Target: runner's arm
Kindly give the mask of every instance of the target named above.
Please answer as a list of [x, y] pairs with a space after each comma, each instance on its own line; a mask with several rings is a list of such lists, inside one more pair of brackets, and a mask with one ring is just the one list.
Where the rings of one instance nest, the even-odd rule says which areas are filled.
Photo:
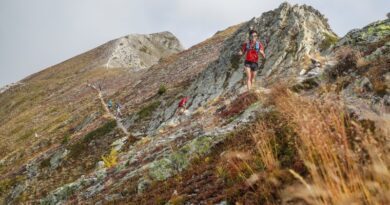
[[239, 55], [243, 55], [246, 51], [246, 46], [247, 48], [246, 43], [244, 43], [241, 48], [239, 52]]
[[262, 43], [260, 43], [260, 52], [264, 58], [265, 59], [266, 58], [264, 50], [264, 47]]

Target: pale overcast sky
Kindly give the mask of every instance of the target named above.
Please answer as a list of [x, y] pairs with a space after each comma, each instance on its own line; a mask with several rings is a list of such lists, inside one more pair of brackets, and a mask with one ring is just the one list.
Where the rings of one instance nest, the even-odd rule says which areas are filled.
[[[183, 45], [187, 48], [211, 36], [217, 31], [261, 15], [261, 13], [278, 7], [283, 1], [274, 0], [157, 0], [0, 0], [0, 87], [19, 80], [33, 73], [68, 59], [113, 39], [132, 33], [150, 33], [164, 31], [170, 31], [179, 38]], [[327, 17], [332, 28], [339, 36], [345, 35], [350, 29], [362, 27], [372, 22], [386, 17], [386, 13], [390, 11], [390, 0], [290, 0], [290, 4], [308, 4], [317, 9]]]

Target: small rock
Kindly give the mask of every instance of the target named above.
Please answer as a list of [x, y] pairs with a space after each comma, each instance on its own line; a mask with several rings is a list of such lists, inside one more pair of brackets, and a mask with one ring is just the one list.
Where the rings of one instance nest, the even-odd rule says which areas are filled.
[[99, 161], [96, 166], [96, 168], [97, 170], [104, 169], [105, 165], [104, 167], [104, 162], [103, 161]]
[[143, 193], [151, 184], [152, 183], [151, 180], [143, 178], [142, 177], [139, 181], [137, 188], [138, 192], [139, 193]]
[[359, 86], [360, 90], [365, 91], [371, 91], [373, 90], [373, 86], [369, 79], [366, 77], [362, 77], [364, 78], [360, 81]]
[[384, 105], [386, 106], [390, 106], [390, 95], [385, 95], [384, 98]]
[[220, 201], [222, 202], [215, 204], [218, 205], [227, 205], [228, 204], [227, 201]]

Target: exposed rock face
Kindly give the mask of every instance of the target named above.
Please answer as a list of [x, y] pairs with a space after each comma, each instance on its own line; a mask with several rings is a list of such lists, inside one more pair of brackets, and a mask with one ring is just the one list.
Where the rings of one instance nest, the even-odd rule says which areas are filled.
[[[297, 63], [306, 56], [312, 56], [321, 51], [319, 44], [325, 40], [327, 35], [335, 36], [323, 16], [316, 10], [308, 6], [294, 6], [284, 3], [278, 9], [263, 14], [261, 17], [255, 18], [241, 26], [233, 36], [225, 41], [219, 57], [207, 67], [185, 92], [183, 95], [192, 96], [189, 110], [194, 111], [206, 104], [211, 100], [224, 96], [234, 96], [240, 92], [243, 87], [242, 81], [243, 77], [243, 60], [235, 57], [242, 43], [246, 41], [247, 33], [250, 25], [253, 25], [255, 29], [259, 31], [261, 41], [267, 41], [266, 46], [266, 54], [267, 58], [263, 69], [258, 80], [263, 85], [269, 85], [276, 81], [297, 75], [301, 69]], [[158, 127], [160, 123], [169, 121], [172, 118], [176, 104], [173, 104], [161, 112], [159, 109], [160, 116], [151, 121], [148, 135]]]
[[181, 51], [184, 49], [180, 42], [178, 40], [172, 33], [168, 32], [161, 32], [148, 35], [144, 35], [134, 34], [123, 37], [118, 39], [111, 42], [112, 46], [111, 53], [110, 57], [109, 57], [105, 66], [108, 68], [127, 68], [131, 70], [138, 70], [148, 68], [153, 65], [157, 63], [162, 57], [165, 57]]
[[[63, 99], [77, 99], [80, 104], [86, 103], [84, 109], [72, 110], [71, 114], [93, 109], [76, 119], [70, 118], [68, 124], [61, 124], [51, 129], [71, 135], [70, 140], [65, 136], [62, 143], [42, 142], [38, 149], [43, 153], [31, 152], [37, 156], [15, 175], [22, 175], [28, 177], [14, 185], [7, 194], [6, 203], [15, 203], [24, 195], [24, 201], [45, 204], [110, 203], [139, 194], [144, 194], [151, 185], [159, 181], [163, 181], [186, 170], [194, 159], [205, 156], [237, 129], [245, 128], [258, 117], [270, 112], [272, 108], [266, 106], [253, 94], [244, 93], [245, 87], [243, 69], [243, 59], [236, 55], [242, 43], [246, 41], [249, 27], [253, 26], [259, 33], [260, 39], [265, 45], [266, 60], [264, 66], [256, 80], [257, 92], [268, 92], [268, 88], [283, 81], [294, 90], [298, 92], [313, 91], [322, 84], [332, 80], [327, 78], [328, 73], [337, 68], [336, 51], [343, 46], [348, 45], [367, 53], [365, 45], [376, 45], [374, 50], [367, 54], [367, 59], [375, 54], [379, 57], [388, 54], [389, 20], [377, 22], [359, 30], [353, 31], [340, 40], [330, 28], [325, 18], [316, 10], [309, 6], [290, 5], [284, 2], [280, 7], [242, 24], [234, 26], [219, 32], [209, 39], [182, 52], [182, 47], [176, 38], [168, 32], [148, 35], [130, 35], [110, 42], [100, 47], [98, 52], [91, 54], [96, 59], [71, 71], [76, 73], [89, 71], [99, 66], [105, 68], [94, 72], [110, 72], [104, 75], [96, 77], [99, 73], [86, 74], [82, 79], [88, 79], [93, 83], [99, 83], [108, 75], [109, 83], [102, 83], [102, 92], [105, 98], [123, 103], [123, 124], [132, 135], [129, 139], [116, 129], [107, 127], [107, 119], [101, 114], [103, 109], [96, 109], [96, 97], [81, 98], [90, 93], [83, 87], [61, 89], [58, 95]], [[348, 98], [347, 103], [368, 105], [364, 98], [355, 92], [357, 87], [365, 91], [370, 100], [377, 85], [370, 77], [357, 72], [346, 71], [340, 75], [347, 76], [351, 73], [352, 83], [342, 88], [340, 95]], [[108, 169], [100, 156], [110, 153], [111, 149], [119, 152], [116, 166]], [[181, 115], [175, 114], [178, 101], [185, 96], [190, 96], [188, 113]], [[46, 71], [29, 77], [31, 79], [46, 79], [55, 75]], [[379, 98], [383, 105], [389, 97], [388, 90]], [[0, 165], [10, 165], [11, 159], [5, 156]], [[228, 119], [220, 114], [229, 112], [233, 113]], [[241, 109], [233, 111], [235, 105], [242, 105]], [[72, 61], [63, 63], [73, 65]], [[62, 127], [68, 128], [65, 132]]]

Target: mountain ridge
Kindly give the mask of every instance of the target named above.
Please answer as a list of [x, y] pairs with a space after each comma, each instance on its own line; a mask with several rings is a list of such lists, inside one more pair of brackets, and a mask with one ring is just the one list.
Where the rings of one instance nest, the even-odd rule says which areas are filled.
[[[52, 204], [71, 203], [129, 203], [154, 204], [160, 201], [167, 203], [178, 196], [152, 196], [153, 191], [163, 187], [165, 182], [175, 185], [188, 183], [188, 189], [176, 190], [179, 194], [192, 203], [228, 203], [230, 196], [236, 200], [250, 200], [239, 194], [240, 190], [221, 182], [214, 170], [224, 179], [226, 173], [220, 170], [220, 155], [240, 147], [251, 150], [247, 130], [258, 123], [265, 123], [278, 105], [270, 105], [274, 88], [282, 85], [289, 88], [302, 98], [324, 99], [329, 95], [344, 99], [349, 112], [378, 129], [386, 130], [388, 107], [386, 103], [389, 95], [387, 62], [386, 57], [389, 51], [388, 38], [390, 34], [389, 19], [380, 21], [339, 38], [331, 29], [325, 17], [311, 6], [283, 3], [279, 7], [260, 16], [218, 32], [208, 39], [183, 51], [178, 39], [165, 42], [171, 35], [165, 32], [156, 42], [167, 50], [167, 56], [157, 56], [153, 62], [142, 68], [140, 61], [127, 58], [134, 48], [140, 53], [143, 44], [132, 45], [133, 41], [127, 41], [125, 36], [102, 45], [97, 48], [31, 76], [22, 81], [23, 85], [16, 86], [0, 94], [0, 103], [4, 105], [0, 113], [2, 148], [0, 154], [0, 173], [5, 176], [0, 178], [0, 198], [5, 204], [28, 203]], [[243, 60], [236, 55], [247, 36], [249, 26], [253, 26], [259, 33], [262, 41], [266, 41], [266, 59], [263, 68], [257, 77], [255, 91], [246, 92]], [[112, 100], [121, 104], [123, 117], [119, 120], [131, 135], [121, 132], [112, 116], [107, 115], [104, 106], [91, 86], [99, 88], [103, 101]], [[176, 115], [177, 102], [184, 96], [191, 96], [188, 105], [188, 115]], [[302, 170], [299, 160], [283, 155], [292, 161], [285, 162], [287, 169]], [[109, 167], [101, 158], [110, 156], [118, 163], [113, 167]], [[199, 193], [200, 183], [210, 183], [205, 193]], [[122, 43], [131, 50], [117, 52], [115, 48]], [[181, 173], [188, 173], [193, 179], [200, 180], [198, 184]], [[276, 196], [275, 202], [284, 198], [277, 192]], [[176, 193], [174, 187], [169, 187], [166, 192]], [[353, 49], [365, 54], [360, 58]], [[233, 192], [226, 194], [221, 186]], [[280, 132], [284, 131], [291, 135], [288, 130], [280, 128]], [[209, 165], [206, 158], [216, 163]], [[212, 186], [213, 181], [217, 183], [218, 189]], [[180, 182], [180, 176], [189, 181]], [[140, 41], [149, 41], [147, 36]], [[126, 62], [135, 62], [128, 67]], [[194, 173], [203, 170], [206, 174]], [[283, 91], [280, 95], [290, 96]], [[196, 166], [197, 162], [206, 166]], [[246, 139], [242, 141], [235, 136]]]

